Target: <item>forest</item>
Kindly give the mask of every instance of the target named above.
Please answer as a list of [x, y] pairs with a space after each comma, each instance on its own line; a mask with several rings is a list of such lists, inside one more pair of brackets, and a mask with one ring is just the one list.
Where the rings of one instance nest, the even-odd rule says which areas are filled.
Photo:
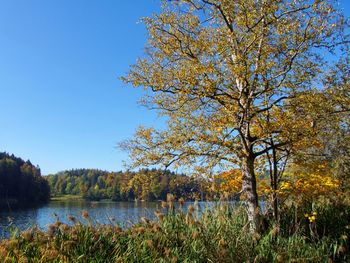
[[25, 161], [20, 158], [16, 157], [5, 152], [0, 152], [0, 207], [5, 208], [11, 208], [33, 206], [47, 202], [50, 197], [50, 189], [47, 180], [41, 176], [41, 172], [39, 167], [33, 165], [29, 160]]
[[115, 201], [127, 201], [142, 200], [146, 201], [165, 200], [168, 193], [172, 193], [179, 198], [183, 198], [187, 200], [210, 198], [208, 188], [209, 182], [200, 178], [192, 178], [182, 174], [177, 174], [168, 170], [148, 169], [142, 169], [136, 172], [130, 171], [109, 172], [95, 169], [73, 169], [46, 176], [51, 188], [52, 196], [73, 195], [78, 195], [83, 197], [84, 199], [97, 201], [103, 199], [109, 199]]

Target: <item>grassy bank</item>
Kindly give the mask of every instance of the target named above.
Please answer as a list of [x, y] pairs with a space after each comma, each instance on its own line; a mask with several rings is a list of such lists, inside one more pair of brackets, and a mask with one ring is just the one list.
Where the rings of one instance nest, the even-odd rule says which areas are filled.
[[[79, 222], [73, 217], [68, 217], [72, 222], [71, 227], [58, 221], [50, 226], [45, 233], [37, 229], [32, 229], [17, 235], [0, 243], [0, 262], [7, 262], [173, 262], [346, 262], [350, 259], [348, 238], [349, 236], [348, 221], [349, 210], [344, 210], [342, 215], [343, 221], [336, 217], [337, 223], [336, 230], [331, 230], [334, 225], [324, 228], [322, 220], [327, 219], [329, 211], [325, 209], [319, 212], [317, 219], [311, 223], [302, 219], [299, 228], [292, 234], [288, 233], [288, 228], [292, 225], [286, 213], [284, 220], [288, 221], [286, 225], [282, 222], [280, 228], [270, 224], [262, 235], [250, 235], [248, 223], [242, 207], [234, 208], [221, 205], [213, 209], [204, 211], [201, 215], [195, 206], [191, 206], [185, 211], [181, 208], [176, 210], [166, 209], [155, 212], [158, 218], [157, 222], [142, 219], [140, 223], [128, 229], [123, 229], [118, 226], [106, 225], [94, 225], [86, 212], [81, 212], [86, 222]], [[317, 227], [322, 227], [321, 231], [319, 235]]]
[[50, 201], [62, 201], [79, 200], [84, 200], [82, 196], [78, 195], [55, 195], [57, 196], [52, 196], [50, 199]]

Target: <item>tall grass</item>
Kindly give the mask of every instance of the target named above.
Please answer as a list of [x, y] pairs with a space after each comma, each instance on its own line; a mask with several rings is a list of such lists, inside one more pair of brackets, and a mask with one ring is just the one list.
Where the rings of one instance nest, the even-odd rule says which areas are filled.
[[[340, 236], [325, 235], [316, 239], [312, 239], [309, 232], [305, 231], [306, 225], [298, 229], [303, 229], [291, 235], [285, 233], [271, 224], [263, 235], [250, 235], [248, 223], [243, 207], [238, 206], [234, 208], [224, 204], [220, 204], [215, 207], [207, 208], [199, 214], [198, 207], [190, 205], [186, 210], [181, 207], [175, 210], [170, 203], [170, 207], [156, 212], [157, 220], [151, 221], [144, 218], [137, 224], [125, 230], [116, 225], [94, 225], [86, 212], [82, 212], [86, 222], [79, 222], [73, 217], [69, 217], [73, 224], [69, 226], [58, 221], [48, 227], [47, 232], [34, 228], [16, 235], [11, 238], [0, 243], [0, 262], [148, 262], [309, 262], [347, 262], [349, 258], [347, 235], [349, 234], [345, 228], [339, 232]], [[282, 223], [280, 227], [285, 227]]]

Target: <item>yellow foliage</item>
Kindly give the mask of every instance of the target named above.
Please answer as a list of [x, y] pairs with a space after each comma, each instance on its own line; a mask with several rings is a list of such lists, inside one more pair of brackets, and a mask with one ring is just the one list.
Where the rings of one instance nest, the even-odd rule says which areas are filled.
[[221, 173], [217, 178], [220, 182], [219, 183], [219, 192], [236, 193], [237, 193], [241, 190], [242, 186], [242, 176], [241, 171], [237, 169], [233, 169], [233, 170], [226, 172]]
[[293, 198], [297, 201], [301, 202], [306, 201], [310, 201], [318, 197], [336, 193], [340, 185], [339, 180], [333, 178], [328, 167], [323, 164], [319, 164], [314, 167], [303, 167], [303, 170], [297, 168], [288, 173], [284, 181], [280, 185], [278, 192], [280, 196]]
[[[290, 198], [299, 202], [310, 201], [318, 197], [331, 194], [335, 194], [340, 185], [339, 180], [333, 178], [328, 167], [323, 164], [319, 164], [314, 167], [303, 167], [303, 171], [295, 167], [294, 169], [287, 173], [283, 181], [279, 185], [278, 189], [276, 191], [277, 195], [283, 199]], [[217, 178], [219, 182], [219, 192], [224, 193], [229, 193], [231, 194], [240, 192], [242, 188], [242, 172], [238, 169], [233, 169], [233, 170], [219, 174]], [[257, 191], [260, 196], [268, 196], [274, 192], [270, 185], [269, 178], [265, 178], [261, 176], [257, 176]], [[316, 216], [314, 213], [310, 216]]]
[[[217, 178], [219, 182], [219, 186], [218, 189], [220, 193], [227, 193], [231, 194], [238, 193], [241, 191], [242, 187], [242, 172], [238, 169], [233, 169], [227, 172], [224, 172], [218, 175]], [[272, 190], [269, 184], [269, 182], [266, 178], [262, 178], [258, 176], [257, 179], [257, 191], [259, 195], [266, 195], [272, 192]]]

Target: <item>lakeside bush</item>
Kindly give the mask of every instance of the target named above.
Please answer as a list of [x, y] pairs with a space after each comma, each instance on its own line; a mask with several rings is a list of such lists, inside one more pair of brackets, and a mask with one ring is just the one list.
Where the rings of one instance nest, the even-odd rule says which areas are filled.
[[348, 262], [350, 258], [349, 248], [350, 224], [349, 219], [350, 207], [345, 205], [336, 207], [330, 205], [322, 208], [318, 207], [314, 214], [315, 219], [311, 220], [303, 214], [282, 212], [281, 217], [281, 226], [277, 227], [271, 223], [268, 217], [263, 218], [267, 224], [265, 230], [261, 235], [255, 234], [250, 234], [248, 220], [243, 206], [232, 207], [224, 203], [200, 211], [196, 204], [190, 205], [187, 209], [181, 208], [174, 210], [171, 198], [168, 203], [164, 202], [162, 210], [155, 212], [158, 220], [154, 221], [142, 218], [140, 222], [130, 228], [124, 229], [117, 225], [95, 225], [94, 220], [90, 218], [87, 212], [81, 212], [85, 222], [79, 222], [76, 218], [69, 216], [72, 225], [63, 224], [59, 220], [48, 227], [47, 232], [34, 228], [18, 234], [14, 233], [11, 239], [3, 240], [0, 244], [0, 258], [2, 262], [177, 262]]

